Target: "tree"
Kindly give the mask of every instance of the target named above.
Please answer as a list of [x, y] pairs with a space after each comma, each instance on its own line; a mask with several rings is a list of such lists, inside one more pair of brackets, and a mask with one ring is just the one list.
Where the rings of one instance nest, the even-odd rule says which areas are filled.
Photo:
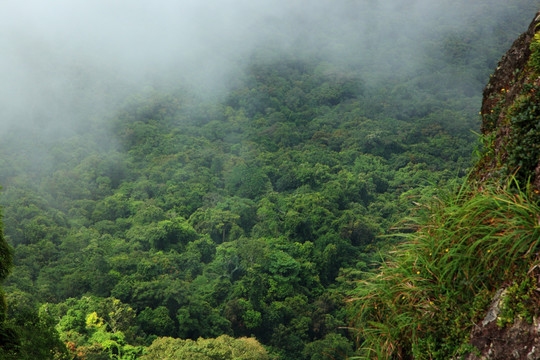
[[141, 326], [142, 330], [148, 334], [160, 336], [170, 336], [174, 334], [175, 328], [174, 321], [170, 318], [168, 309], [164, 306], [160, 306], [155, 309], [146, 308], [137, 316], [137, 320]]
[[257, 340], [253, 338], [241, 338], [235, 339], [225, 334], [214, 339], [206, 339], [200, 338], [196, 341], [170, 338], [158, 338], [147, 349], [145, 355], [141, 358], [144, 360], [168, 360], [183, 359], [206, 360], [269, 360], [267, 352]]
[[[9, 275], [12, 265], [12, 255], [10, 247], [4, 237], [3, 229], [3, 225], [1, 221], [1, 212], [0, 215], [0, 283]], [[11, 345], [13, 346], [14, 336], [13, 331], [6, 327], [6, 322], [5, 324], [6, 317], [7, 305], [6, 298], [2, 289], [0, 287], [0, 345], [8, 347]]]
[[238, 224], [240, 220], [240, 216], [227, 210], [221, 210], [214, 208], [200, 208], [192, 214], [188, 221], [191, 223], [194, 229], [200, 233], [205, 233], [209, 235], [215, 243], [220, 243], [239, 237], [243, 232], [241, 228]]
[[323, 339], [315, 341], [306, 345], [302, 353], [306, 360], [317, 360], [340, 359], [344, 359], [353, 354], [353, 349], [352, 342], [339, 334], [333, 333], [328, 335]]
[[230, 333], [230, 322], [220, 314], [219, 310], [214, 308], [206, 301], [196, 296], [192, 296], [188, 305], [178, 309], [176, 318], [178, 322], [178, 333], [179, 337], [184, 338], [213, 337], [226, 333]]
[[65, 345], [61, 340], [59, 334], [55, 328], [55, 319], [45, 312], [39, 312], [32, 308], [25, 305], [17, 306], [19, 305], [10, 301], [10, 313], [7, 319], [2, 325], [2, 337], [0, 345], [0, 358], [6, 360], [32, 360], [36, 359], [53, 360], [68, 359], [67, 350]]
[[268, 178], [261, 168], [256, 166], [243, 164], [235, 167], [232, 170], [225, 178], [225, 187], [231, 194], [247, 198], [254, 199], [260, 196], [270, 188], [270, 182]]
[[55, 304], [44, 304], [40, 310], [40, 314], [46, 314], [59, 319], [57, 328], [60, 332], [60, 337], [67, 345], [68, 350], [77, 358], [92, 359], [114, 359], [131, 360], [141, 353], [142, 347], [133, 345], [136, 341], [136, 334], [138, 330], [135, 320], [135, 311], [129, 306], [114, 298], [85, 297], [78, 299], [68, 299], [65, 303]]

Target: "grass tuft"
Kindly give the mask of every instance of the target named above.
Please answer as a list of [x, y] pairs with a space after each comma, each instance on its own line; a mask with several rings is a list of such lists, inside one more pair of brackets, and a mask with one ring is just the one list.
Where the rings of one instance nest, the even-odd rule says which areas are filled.
[[504, 187], [486, 186], [479, 190], [466, 185], [460, 188], [456, 195], [449, 195], [434, 201], [409, 222], [416, 228], [417, 232], [402, 234], [405, 239], [381, 266], [377, 273], [368, 275], [367, 279], [359, 283], [351, 300], [350, 313], [354, 314], [353, 323], [361, 349], [361, 359], [447, 359], [457, 355], [465, 348], [471, 328], [489, 304], [489, 299], [496, 289], [520, 274], [526, 274], [528, 269], [538, 261], [540, 234], [540, 209], [537, 195], [530, 188], [520, 189], [514, 179]]

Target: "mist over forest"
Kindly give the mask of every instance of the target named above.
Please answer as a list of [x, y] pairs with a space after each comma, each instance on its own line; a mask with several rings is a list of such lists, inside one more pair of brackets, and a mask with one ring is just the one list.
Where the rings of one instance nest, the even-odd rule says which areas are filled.
[[[482, 37], [490, 37], [499, 48], [489, 50], [501, 52], [506, 44], [518, 35], [515, 29], [518, 15], [534, 12], [533, 5], [509, 4], [502, 0], [476, 2], [460, 1], [374, 1], [228, 1], [159, 1], [150, 3], [145, 1], [25, 1], [6, 1], [1, 4], [2, 84], [0, 90], [2, 102], [2, 128], [21, 123], [43, 128], [69, 126], [118, 107], [126, 97], [147, 88], [194, 88], [205, 95], [222, 93], [236, 84], [253, 57], [270, 61], [285, 55], [301, 58], [316, 58], [336, 64], [342, 68], [358, 70], [365, 81], [375, 84], [382, 80], [400, 81], [420, 72], [440, 71], [425, 63], [426, 52], [441, 52], [440, 39], [449, 35], [463, 38], [466, 43]], [[495, 64], [485, 51], [462, 49], [464, 62], [490, 61], [487, 68], [493, 68]], [[476, 94], [489, 74], [485, 73], [472, 91]], [[471, 87], [470, 80], [463, 76], [463, 88]], [[488, 14], [489, 21], [479, 23]]]
[[[418, 205], [448, 195], [466, 179], [478, 155], [482, 91], [505, 51], [526, 28], [539, 5], [533, 0], [331, 0], [129, 1], [8, 0], [0, 3], [0, 108], [0, 277], [7, 307], [0, 310], [0, 359], [244, 359], [323, 360], [365, 356], [361, 337], [352, 326], [359, 312], [348, 303], [361, 291], [361, 284], [413, 227], [406, 222], [419, 213]], [[443, 358], [460, 346], [464, 335], [450, 326], [436, 324], [436, 334], [448, 339], [448, 346], [426, 340]]]

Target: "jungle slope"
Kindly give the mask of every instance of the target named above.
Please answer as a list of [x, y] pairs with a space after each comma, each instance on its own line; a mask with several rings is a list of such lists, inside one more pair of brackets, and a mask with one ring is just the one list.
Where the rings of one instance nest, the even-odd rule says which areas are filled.
[[[251, 350], [250, 359], [269, 357], [282, 360], [317, 360], [355, 355], [342, 305], [345, 295], [385, 248], [395, 244], [385, 235], [394, 233], [393, 225], [407, 214], [412, 199], [427, 197], [468, 172], [474, 138], [469, 129], [477, 128], [482, 89], [498, 58], [528, 23], [532, 0], [515, 0], [511, 5], [499, 4], [505, 20], [486, 10], [477, 21], [442, 28], [440, 18], [424, 19], [434, 24], [419, 71], [398, 76], [393, 72], [382, 78], [362, 67], [331, 63], [319, 57], [276, 53], [270, 59], [265, 52], [256, 56], [225, 98], [208, 99], [180, 86], [174, 90], [152, 89], [144, 91], [107, 118], [91, 117], [77, 130], [56, 138], [44, 137], [41, 129], [15, 129], [0, 140], [0, 182], [4, 188], [0, 201], [3, 208], [6, 240], [13, 248], [14, 268], [4, 285], [8, 305], [6, 329], [19, 335], [1, 359], [38, 359], [83, 358], [89, 359], [184, 358], [201, 348]], [[378, 48], [388, 59], [397, 49], [384, 41]], [[476, 1], [475, 5], [493, 9], [493, 0]], [[470, 2], [461, 0], [462, 6], [471, 17]], [[219, 359], [239, 358], [230, 351]]]

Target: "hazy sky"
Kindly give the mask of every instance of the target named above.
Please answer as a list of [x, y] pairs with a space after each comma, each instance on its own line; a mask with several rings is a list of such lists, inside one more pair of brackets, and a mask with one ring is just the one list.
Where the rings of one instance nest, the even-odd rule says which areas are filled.
[[[310, 44], [318, 55], [336, 59], [344, 57], [368, 67], [374, 63], [397, 72], [397, 65], [415, 63], [421, 56], [422, 43], [433, 24], [458, 28], [463, 21], [469, 21], [483, 11], [496, 11], [496, 7], [475, 8], [474, 1], [421, 0], [145, 0], [2, 0], [0, 7], [0, 46], [2, 50], [0, 61], [0, 132], [10, 124], [28, 123], [32, 125], [48, 124], [82, 117], [110, 106], [116, 95], [123, 95], [143, 84], [156, 85], [166, 80], [203, 85], [207, 88], [222, 87], [230, 73], [241, 66], [255, 49], [271, 46], [292, 51]], [[466, 12], [457, 3], [469, 4]], [[503, 4], [505, 0], [492, 0], [495, 5]]]

